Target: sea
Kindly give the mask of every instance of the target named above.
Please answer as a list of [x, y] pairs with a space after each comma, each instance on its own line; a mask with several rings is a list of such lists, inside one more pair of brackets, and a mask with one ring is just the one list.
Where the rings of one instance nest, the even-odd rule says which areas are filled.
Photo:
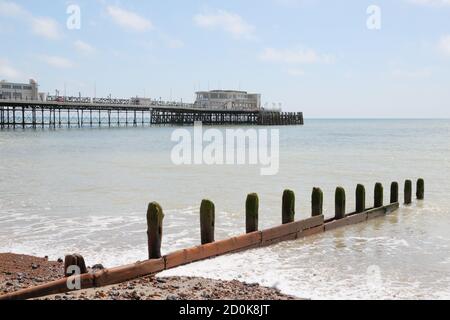
[[[364, 184], [367, 191], [367, 205], [372, 206], [374, 184], [383, 183], [385, 201], [389, 200], [390, 182], [399, 181], [402, 199], [404, 180], [425, 179], [425, 200], [401, 207], [395, 214], [383, 218], [298, 240], [200, 262], [163, 272], [161, 276], [195, 276], [226, 280], [238, 280], [277, 288], [284, 293], [307, 299], [450, 299], [450, 120], [306, 119], [304, 126], [269, 127], [243, 127], [252, 130], [277, 130], [279, 137], [279, 169], [275, 175], [261, 175], [261, 164], [178, 164], [173, 161], [173, 149], [176, 144], [171, 138], [177, 127], [18, 129], [4, 129], [0, 131], [0, 251], [40, 256], [56, 259], [70, 253], [81, 253], [89, 266], [101, 263], [108, 268], [147, 259], [146, 210], [149, 203], [155, 201], [161, 205], [165, 213], [162, 248], [163, 254], [200, 244], [199, 209], [202, 199], [209, 199], [214, 202], [216, 210], [216, 240], [245, 233], [245, 201], [247, 194], [257, 192], [260, 199], [260, 229], [276, 226], [281, 223], [282, 192], [287, 188], [296, 193], [296, 219], [305, 219], [311, 216], [311, 192], [313, 187], [320, 187], [324, 193], [324, 206], [326, 218], [334, 216], [334, 193], [337, 186], [345, 187], [347, 195], [347, 212], [354, 212], [356, 184]], [[237, 127], [215, 127], [222, 132]]]

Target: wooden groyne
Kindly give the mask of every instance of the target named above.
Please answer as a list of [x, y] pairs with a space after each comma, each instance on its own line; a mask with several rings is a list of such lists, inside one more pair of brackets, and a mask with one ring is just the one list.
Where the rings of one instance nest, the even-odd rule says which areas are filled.
[[[184, 265], [224, 255], [272, 245], [280, 242], [294, 240], [329, 231], [346, 226], [385, 216], [395, 211], [400, 207], [398, 182], [393, 182], [391, 186], [390, 203], [385, 205], [383, 195], [383, 185], [379, 183], [375, 184], [373, 204], [370, 208], [366, 208], [366, 193], [364, 185], [358, 185], [356, 189], [356, 210], [346, 214], [346, 194], [344, 188], [338, 187], [335, 194], [335, 217], [325, 220], [323, 213], [323, 193], [320, 188], [314, 188], [311, 197], [311, 218], [295, 222], [295, 195], [293, 191], [287, 190], [283, 193], [281, 225], [265, 230], [259, 231], [258, 224], [259, 199], [256, 194], [250, 194], [247, 198], [245, 210], [246, 220], [246, 234], [219, 241], [214, 241], [215, 213], [214, 203], [209, 200], [203, 200], [200, 211], [201, 239], [201, 245], [167, 254], [162, 257], [161, 252], [164, 213], [162, 207], [154, 202], [149, 204], [147, 214], [149, 260], [128, 265], [104, 270], [95, 273], [85, 273], [81, 275], [75, 275], [42, 285], [29, 288], [5, 295], [0, 296], [0, 300], [8, 300], [29, 299], [75, 291], [67, 285], [79, 279], [80, 287], [76, 290], [107, 286], [158, 273]], [[66, 272], [71, 262], [86, 272], [84, 260], [79, 254], [66, 257]], [[418, 179], [417, 184], [416, 197], [423, 201], [425, 186], [423, 179]], [[406, 180], [405, 187], [405, 205], [410, 205], [409, 199], [411, 180]]]
[[71, 102], [9, 101], [0, 100], [0, 129], [31, 128], [51, 128], [114, 127], [140, 127], [160, 125], [171, 125], [175, 126], [192, 125], [196, 122], [201, 122], [206, 125], [304, 125], [303, 112], [288, 112], [261, 110], [210, 110], [191, 107], [169, 106], [164, 107], [158, 106], [127, 105], [97, 104], [83, 104]]

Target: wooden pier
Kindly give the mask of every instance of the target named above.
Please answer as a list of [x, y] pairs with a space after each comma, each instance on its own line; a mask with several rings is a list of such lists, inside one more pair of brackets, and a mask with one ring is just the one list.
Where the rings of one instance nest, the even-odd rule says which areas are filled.
[[290, 125], [304, 125], [303, 113], [286, 113], [275, 111], [253, 110], [208, 110], [175, 106], [151, 107], [132, 105], [97, 104], [91, 103], [86, 104], [65, 102], [15, 101], [0, 100], [0, 129], [31, 128], [65, 128], [100, 127], [114, 127], [167, 125], [174, 126], [192, 125], [199, 120], [206, 125]]

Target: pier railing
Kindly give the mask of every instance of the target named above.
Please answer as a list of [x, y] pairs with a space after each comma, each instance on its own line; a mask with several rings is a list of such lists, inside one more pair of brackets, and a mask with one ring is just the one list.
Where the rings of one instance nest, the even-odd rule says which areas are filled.
[[[258, 227], [259, 199], [258, 194], [248, 194], [245, 206], [246, 234], [215, 242], [215, 204], [209, 200], [203, 200], [200, 207], [201, 245], [167, 254], [163, 256], [161, 252], [164, 214], [161, 206], [156, 201], [149, 204], [147, 212], [148, 260], [124, 266], [104, 270], [94, 273], [88, 273], [83, 257], [77, 254], [66, 256], [65, 263], [65, 274], [69, 277], [39, 286], [0, 296], [0, 300], [21, 299], [27, 299], [74, 291], [67, 285], [78, 279], [81, 285], [75, 290], [111, 285], [158, 273], [165, 270], [219, 256], [267, 246], [281, 242], [294, 240], [329, 231], [349, 225], [361, 223], [393, 213], [399, 208], [399, 186], [398, 182], [392, 182], [390, 189], [390, 203], [385, 203], [384, 196], [384, 189], [382, 183], [377, 183], [374, 188], [373, 206], [367, 208], [366, 195], [366, 188], [362, 185], [358, 185], [355, 192], [356, 200], [355, 210], [350, 213], [346, 213], [346, 193], [343, 187], [336, 188], [335, 197], [335, 214], [333, 218], [325, 219], [323, 213], [323, 191], [319, 188], [314, 188], [311, 197], [311, 218], [295, 222], [295, 193], [290, 190], [284, 191], [282, 199], [281, 225], [268, 229], [260, 231]], [[404, 186], [404, 204], [409, 206], [412, 202], [412, 180], [406, 180]], [[416, 198], [420, 200], [424, 200], [425, 184], [423, 179], [417, 179]], [[70, 268], [75, 265], [82, 275], [70, 275]]]

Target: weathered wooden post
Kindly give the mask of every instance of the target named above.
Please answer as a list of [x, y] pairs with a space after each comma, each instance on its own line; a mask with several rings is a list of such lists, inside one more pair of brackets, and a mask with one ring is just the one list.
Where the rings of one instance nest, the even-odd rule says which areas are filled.
[[74, 273], [76, 271], [71, 268], [76, 267], [79, 269], [80, 274], [86, 274], [88, 271], [86, 267], [85, 261], [83, 257], [79, 254], [73, 254], [65, 256], [64, 267], [64, 275], [68, 277], [74, 275], [79, 275]]
[[205, 244], [211, 243], [215, 241], [214, 235], [215, 223], [215, 207], [214, 203], [208, 200], [203, 200], [201, 204], [200, 211], [200, 217], [201, 237], [201, 241], [202, 245]]
[[346, 198], [345, 189], [341, 187], [336, 188], [335, 199], [335, 217], [337, 220], [345, 218]]
[[285, 190], [283, 194], [282, 203], [282, 223], [285, 224], [289, 223], [294, 222], [295, 218], [295, 193], [291, 190]]
[[383, 198], [383, 191], [384, 193], [383, 185], [380, 183], [376, 183], [374, 191], [374, 206], [375, 208], [379, 208], [383, 206], [384, 199]]
[[366, 209], [366, 194], [364, 185], [360, 184], [358, 184], [356, 190], [356, 213], [361, 213], [365, 211]]
[[162, 229], [163, 222], [164, 216], [163, 211], [160, 205], [155, 202], [149, 204], [147, 212], [147, 225], [148, 247], [149, 259], [157, 259], [161, 258]]
[[417, 180], [417, 186], [416, 195], [418, 200], [424, 200], [425, 186], [424, 179], [421, 178]]
[[312, 195], [312, 216], [318, 216], [323, 215], [323, 193], [321, 189], [319, 188], [313, 188]]
[[405, 204], [411, 204], [412, 202], [412, 182], [411, 180], [407, 180], [405, 181], [404, 194], [404, 200]]
[[399, 202], [399, 186], [398, 182], [392, 182], [391, 186], [390, 201], [391, 204]]
[[259, 203], [259, 199], [257, 194], [256, 193], [252, 193], [247, 196], [246, 205], [246, 231], [247, 233], [251, 233], [257, 231], [258, 231], [258, 225]]

